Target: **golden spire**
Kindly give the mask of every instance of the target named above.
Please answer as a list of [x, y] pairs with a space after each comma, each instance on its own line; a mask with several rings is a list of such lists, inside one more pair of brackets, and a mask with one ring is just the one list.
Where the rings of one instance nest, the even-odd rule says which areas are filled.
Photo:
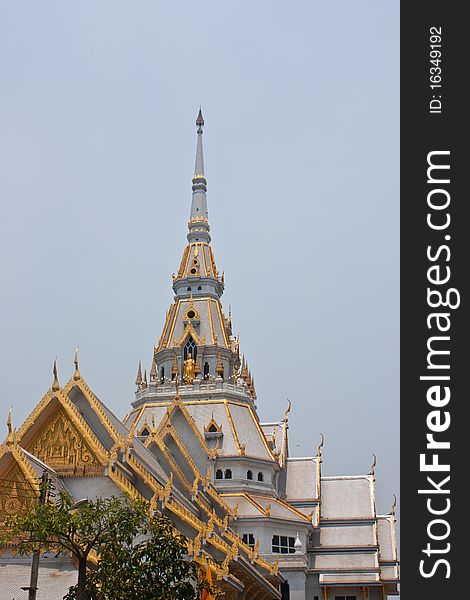
[[150, 374], [150, 381], [153, 382], [157, 381], [157, 369], [155, 355], [156, 349], [154, 346], [154, 351], [151, 369]]
[[143, 379], [142, 382], [142, 387], [145, 388], [146, 388], [148, 384], [147, 383], [147, 372], [145, 368]]
[[7, 420], [7, 426], [8, 432], [6, 440], [7, 445], [8, 444], [12, 444], [14, 441], [14, 434], [12, 428], [12, 407], [10, 407]]
[[174, 375], [176, 377], [178, 373], [178, 363], [177, 358], [175, 353], [173, 364], [172, 367], [172, 375]]
[[258, 398], [257, 397], [255, 386], [255, 381], [253, 377], [252, 379], [252, 394], [254, 399]]
[[60, 385], [58, 380], [57, 367], [57, 363], [56, 365], [57, 359], [54, 360], [53, 371], [53, 375], [54, 377], [52, 387], [52, 391], [59, 391], [60, 389]]
[[140, 387], [142, 383], [142, 376], [141, 365], [141, 361], [139, 361], [139, 363], [137, 372], [136, 381], [135, 382], [136, 386]]
[[179, 402], [180, 401], [179, 384], [178, 377], [178, 373], [176, 373], [175, 378], [175, 402]]
[[248, 376], [248, 373], [247, 364], [245, 360], [245, 358], [243, 355], [242, 362], [241, 377], [246, 380]]
[[220, 352], [218, 352], [217, 359], [216, 369], [216, 373], [221, 377], [223, 377], [224, 369]]
[[76, 382], [77, 381], [81, 379], [81, 375], [79, 369], [78, 351], [78, 347], [77, 346], [75, 353], [74, 361], [75, 369], [73, 378]]

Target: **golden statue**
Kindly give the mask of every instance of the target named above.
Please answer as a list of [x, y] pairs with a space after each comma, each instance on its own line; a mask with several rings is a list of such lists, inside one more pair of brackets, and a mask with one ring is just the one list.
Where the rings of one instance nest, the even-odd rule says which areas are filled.
[[195, 378], [195, 362], [190, 353], [187, 358], [184, 362], [183, 376], [183, 380], [185, 384], [192, 384]]

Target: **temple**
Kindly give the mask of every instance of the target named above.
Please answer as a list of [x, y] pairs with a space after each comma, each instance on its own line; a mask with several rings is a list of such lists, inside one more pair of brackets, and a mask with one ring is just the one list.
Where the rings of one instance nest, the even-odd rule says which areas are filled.
[[[380, 600], [397, 593], [398, 567], [395, 532], [395, 501], [389, 514], [378, 514], [375, 499], [375, 456], [369, 474], [325, 477], [322, 473], [323, 436], [314, 457], [294, 457], [289, 454], [289, 402], [284, 413], [265, 423], [259, 420], [254, 378], [233, 331], [230, 312], [224, 313], [221, 301], [225, 286], [224, 275], [218, 270], [211, 245], [203, 148], [204, 119], [200, 110], [196, 121], [197, 140], [187, 241], [178, 270], [173, 275], [174, 300], [167, 311], [164, 326], [146, 370], [138, 363], [136, 391], [129, 414], [122, 421], [91, 391], [79, 369], [77, 353], [71, 378], [62, 386], [55, 366], [52, 386], [20, 428], [14, 430], [10, 413], [6, 440], [0, 447], [0, 521], [38, 501], [40, 477], [45, 470], [57, 488], [68, 490], [75, 499], [124, 494], [149, 501], [153, 509], [169, 516], [180, 532], [187, 536], [189, 555], [203, 570], [210, 569], [226, 600]], [[44, 555], [41, 559], [38, 600], [59, 600], [76, 581], [76, 567], [67, 556]], [[20, 587], [28, 585], [30, 558], [18, 556], [13, 543], [1, 549], [0, 578], [6, 598], [21, 597]]]

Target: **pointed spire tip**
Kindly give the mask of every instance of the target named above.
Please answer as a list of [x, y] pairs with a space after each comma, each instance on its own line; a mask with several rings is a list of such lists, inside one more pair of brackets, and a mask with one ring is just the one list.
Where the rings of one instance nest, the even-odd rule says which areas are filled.
[[200, 106], [199, 111], [196, 121], [196, 124], [198, 128], [198, 132], [202, 132], [202, 129], [204, 125], [204, 120], [201, 107]]

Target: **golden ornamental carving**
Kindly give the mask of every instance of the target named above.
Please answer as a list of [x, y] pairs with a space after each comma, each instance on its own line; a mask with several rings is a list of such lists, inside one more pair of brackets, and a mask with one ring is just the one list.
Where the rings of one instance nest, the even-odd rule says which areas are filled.
[[199, 337], [194, 327], [190, 321], [188, 321], [182, 335], [179, 339], [174, 338], [173, 346], [180, 347], [189, 335], [191, 335], [195, 342], [199, 346], [205, 346], [205, 337]]
[[94, 470], [101, 466], [89, 447], [67, 417], [64, 410], [60, 409], [35, 441], [31, 444], [29, 449], [31, 453], [47, 464], [53, 467], [63, 474], [73, 474], [73, 470], [69, 473], [63, 472], [65, 468], [82, 467], [90, 467]]
[[0, 521], [3, 521], [7, 517], [16, 515], [22, 512], [26, 512], [32, 505], [35, 501], [38, 493], [33, 488], [23, 477], [21, 470], [16, 463], [13, 468], [6, 474], [2, 486], [2, 494], [0, 494]]

